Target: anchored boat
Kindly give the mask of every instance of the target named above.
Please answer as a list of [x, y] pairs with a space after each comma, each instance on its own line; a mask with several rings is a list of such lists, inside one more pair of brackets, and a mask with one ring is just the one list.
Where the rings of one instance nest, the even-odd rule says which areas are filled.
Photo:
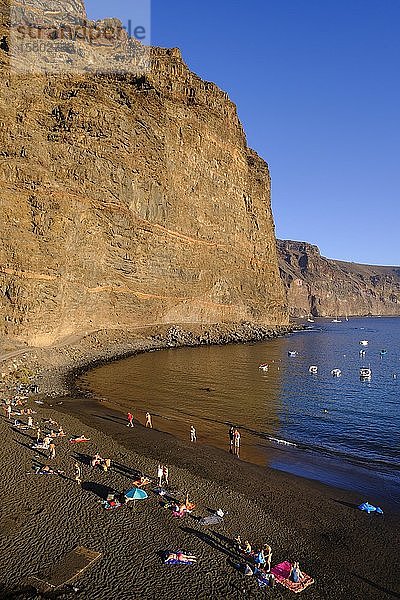
[[317, 374], [318, 372], [318, 366], [314, 366], [314, 365], [309, 367], [309, 372], [313, 374]]
[[360, 379], [365, 380], [370, 380], [372, 376], [372, 372], [370, 368], [369, 368], [364, 367], [360, 368]]
[[340, 369], [336, 368], [331, 371], [331, 375], [335, 377], [340, 377], [342, 373]]

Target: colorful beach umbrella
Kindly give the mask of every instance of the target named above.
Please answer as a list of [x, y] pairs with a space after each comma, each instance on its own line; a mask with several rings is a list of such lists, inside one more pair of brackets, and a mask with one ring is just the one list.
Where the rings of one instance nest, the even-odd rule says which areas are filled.
[[124, 497], [128, 500], [143, 500], [147, 498], [148, 498], [148, 494], [143, 490], [139, 488], [135, 487], [126, 492]]

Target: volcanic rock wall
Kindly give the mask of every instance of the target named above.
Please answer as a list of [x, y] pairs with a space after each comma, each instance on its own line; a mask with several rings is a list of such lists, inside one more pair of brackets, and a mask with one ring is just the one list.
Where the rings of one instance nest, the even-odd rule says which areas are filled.
[[307, 316], [309, 313], [315, 316], [358, 315], [400, 315], [400, 267], [386, 267], [357, 264], [327, 259], [321, 256], [318, 247], [303, 242], [277, 240], [278, 248], [280, 271], [286, 289], [288, 306], [291, 315], [297, 317]]
[[187, 68], [178, 49], [151, 49], [151, 69], [139, 76], [126, 74], [48, 76], [10, 73], [6, 27], [1, 30], [0, 166], [0, 334], [41, 346], [84, 331], [111, 328], [133, 328], [154, 323], [206, 323], [247, 321], [270, 326], [288, 323], [284, 295], [278, 269], [274, 226], [270, 203], [270, 178], [267, 164], [249, 149], [233, 103], [212, 83], [204, 82]]

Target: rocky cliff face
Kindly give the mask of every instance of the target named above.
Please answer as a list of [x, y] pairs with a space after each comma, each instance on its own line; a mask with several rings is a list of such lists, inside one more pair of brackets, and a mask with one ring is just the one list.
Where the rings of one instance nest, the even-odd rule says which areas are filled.
[[[213, 84], [201, 80], [187, 68], [178, 49], [151, 49], [151, 69], [143, 74], [72, 75], [54, 76], [11, 73], [10, 63], [9, 29], [3, 25], [1, 31], [0, 166], [0, 334], [36, 345], [45, 345], [80, 332], [108, 328], [131, 328], [154, 323], [205, 323], [250, 321], [255, 324], [274, 325], [287, 323], [283, 286], [279, 277], [273, 219], [270, 204], [270, 178], [267, 164], [249, 149], [233, 103]], [[109, 49], [99, 46], [95, 52], [107, 61]], [[135, 45], [126, 38], [123, 43], [126, 51]], [[81, 56], [87, 51], [84, 40], [80, 42]]]
[[280, 271], [286, 289], [289, 311], [292, 316], [301, 317], [310, 314], [317, 316], [356, 315], [400, 315], [400, 267], [385, 267], [364, 265], [333, 260], [322, 257], [317, 247], [304, 242], [277, 240], [278, 248]]

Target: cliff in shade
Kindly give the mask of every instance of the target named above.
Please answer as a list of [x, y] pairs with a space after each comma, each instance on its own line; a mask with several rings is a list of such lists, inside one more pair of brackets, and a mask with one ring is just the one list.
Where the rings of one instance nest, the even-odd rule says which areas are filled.
[[373, 266], [332, 260], [322, 257], [316, 246], [303, 242], [277, 240], [280, 271], [286, 290], [288, 307], [291, 316], [303, 317], [309, 314], [316, 316], [354, 315], [400, 315], [400, 267]]
[[[185, 64], [178, 49], [151, 48], [149, 69], [135, 75], [127, 73], [39, 75], [12, 72], [10, 30], [3, 2], [0, 38], [1, 87], [0, 106], [0, 334], [33, 345], [46, 345], [74, 334], [101, 329], [128, 329], [155, 323], [233, 323], [246, 321], [258, 325], [283, 325], [288, 323], [283, 288], [279, 275], [273, 220], [270, 203], [270, 177], [267, 164], [248, 146], [233, 103], [214, 84], [200, 80]], [[137, 44], [125, 36], [117, 50], [80, 41], [76, 61], [95, 51], [97, 63], [105, 65], [124, 54], [135, 51]], [[86, 19], [80, 2], [65, 2], [75, 21]]]

